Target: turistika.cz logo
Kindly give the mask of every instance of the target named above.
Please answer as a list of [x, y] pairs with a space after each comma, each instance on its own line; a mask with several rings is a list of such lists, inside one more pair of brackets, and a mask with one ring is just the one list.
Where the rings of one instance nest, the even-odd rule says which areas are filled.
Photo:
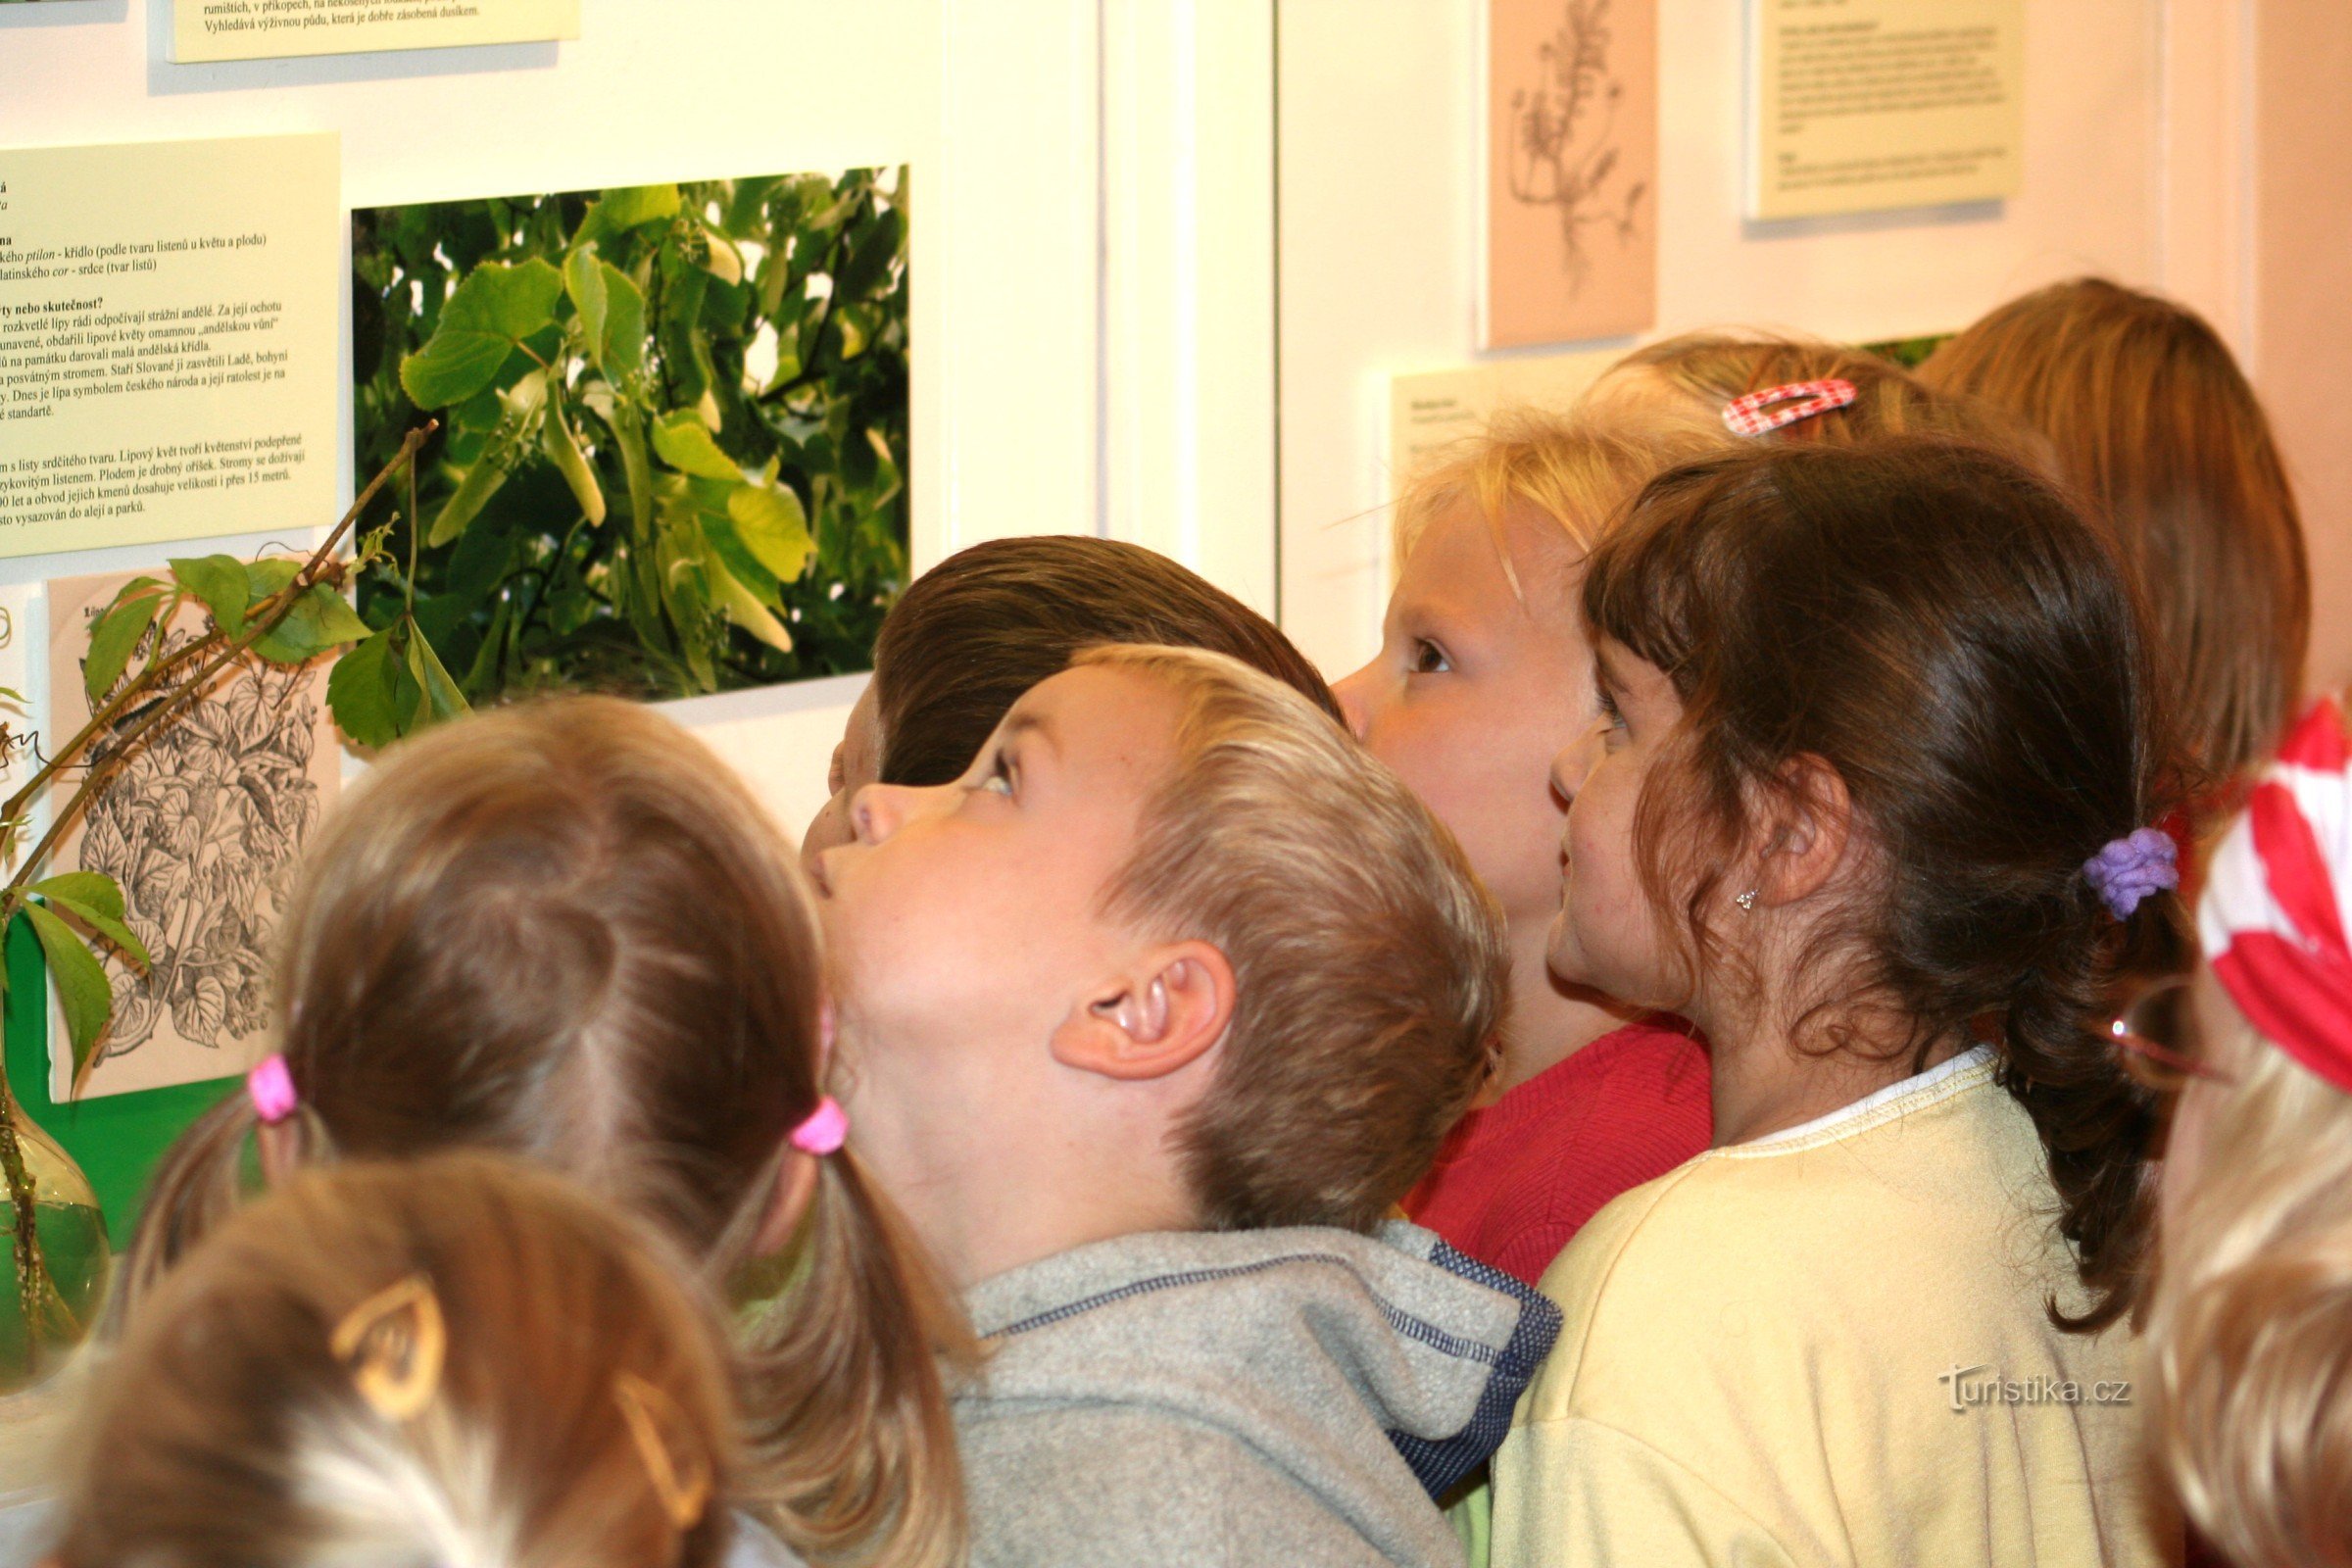
[[1936, 1379], [1946, 1387], [1951, 1410], [1956, 1413], [1992, 1405], [2131, 1405], [2132, 1386], [2129, 1380], [2105, 1380], [2085, 1383], [2041, 1374], [2021, 1379], [2005, 1378], [1989, 1362], [1965, 1366], [1955, 1365]]

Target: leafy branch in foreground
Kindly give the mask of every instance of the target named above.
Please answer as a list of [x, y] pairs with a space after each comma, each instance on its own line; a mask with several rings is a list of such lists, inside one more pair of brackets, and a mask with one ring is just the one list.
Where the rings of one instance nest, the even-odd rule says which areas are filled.
[[[398, 473], [414, 471], [416, 456], [437, 427], [431, 420], [414, 431], [309, 559], [245, 562], [224, 554], [172, 560], [166, 574], [130, 580], [93, 622], [83, 673], [92, 715], [74, 735], [47, 753], [37, 770], [0, 806], [0, 847], [23, 843], [36, 803], [74, 768], [81, 776], [0, 890], [0, 931], [23, 915], [37, 938], [66, 1021], [77, 1090], [113, 1013], [113, 996], [93, 944], [120, 951], [137, 968], [149, 967], [149, 954], [129, 925], [123, 893], [112, 877], [90, 870], [38, 875], [61, 840], [146, 744], [216, 690], [224, 671], [241, 659], [293, 667], [356, 642], [329, 677], [328, 704], [339, 727], [362, 745], [380, 745], [465, 708], [406, 610], [383, 632], [371, 632], [341, 595], [349, 573], [383, 548], [381, 532], [368, 536], [349, 564], [335, 555], [368, 506]], [[20, 1134], [21, 1107], [4, 1072], [0, 1072], [0, 1166], [12, 1216], [11, 1251], [20, 1307], [34, 1347], [47, 1320], [70, 1342], [81, 1330], [49, 1274], [38, 1236], [34, 1189]], [[203, 608], [209, 629], [183, 645], [169, 646], [162, 632], [190, 605]]]

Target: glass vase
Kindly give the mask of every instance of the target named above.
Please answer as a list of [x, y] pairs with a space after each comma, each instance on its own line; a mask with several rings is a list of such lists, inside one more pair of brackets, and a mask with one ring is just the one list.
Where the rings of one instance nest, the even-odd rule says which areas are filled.
[[[24, 1389], [53, 1373], [94, 1326], [105, 1297], [111, 1257], [103, 1214], [96, 1195], [79, 1166], [19, 1108], [0, 1128], [0, 1253], [8, 1266], [0, 1272], [0, 1397]], [[27, 1189], [31, 1197], [29, 1225], [19, 1203]]]

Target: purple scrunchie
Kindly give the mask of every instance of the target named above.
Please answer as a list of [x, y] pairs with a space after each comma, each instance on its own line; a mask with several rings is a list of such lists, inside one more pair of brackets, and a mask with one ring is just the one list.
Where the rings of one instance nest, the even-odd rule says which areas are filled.
[[2160, 828], [2146, 827], [2109, 842], [2082, 866], [2082, 873], [2117, 919], [2127, 919], [2148, 895], [2179, 888], [2178, 849], [2172, 837]]

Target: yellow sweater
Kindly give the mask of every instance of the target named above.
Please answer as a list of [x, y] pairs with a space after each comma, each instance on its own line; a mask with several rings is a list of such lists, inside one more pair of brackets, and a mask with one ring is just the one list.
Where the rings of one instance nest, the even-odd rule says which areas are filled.
[[1564, 1307], [1567, 1325], [1494, 1463], [1493, 1562], [1499, 1568], [1758, 1568], [2142, 1565], [2178, 1560], [2179, 1527], [2159, 1517], [2142, 1470], [2133, 1398], [2133, 1339], [2120, 1327], [2092, 1339], [2059, 1332], [2043, 1311], [2051, 1293], [2072, 1310], [2084, 1299], [2053, 1219], [2057, 1205], [2035, 1131], [1980, 1048], [1822, 1120], [1753, 1143], [1711, 1151], [1603, 1208], [1545, 1274], [1542, 1288]]

